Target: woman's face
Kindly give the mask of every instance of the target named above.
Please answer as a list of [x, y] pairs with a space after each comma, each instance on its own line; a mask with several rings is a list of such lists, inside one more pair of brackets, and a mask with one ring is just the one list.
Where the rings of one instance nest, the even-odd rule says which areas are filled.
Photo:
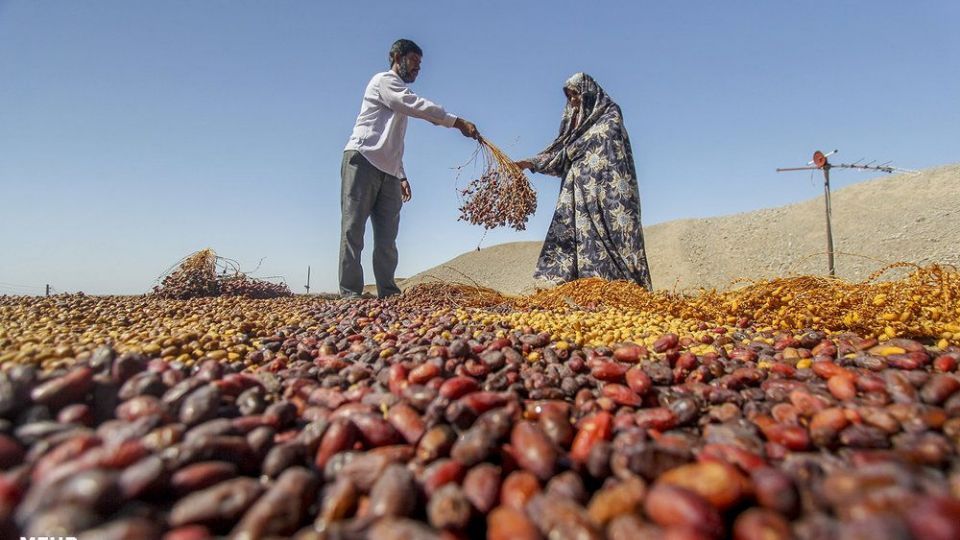
[[564, 88], [564, 92], [568, 100], [568, 104], [573, 108], [578, 108], [581, 102], [581, 98], [580, 94], [576, 91], [568, 88]]

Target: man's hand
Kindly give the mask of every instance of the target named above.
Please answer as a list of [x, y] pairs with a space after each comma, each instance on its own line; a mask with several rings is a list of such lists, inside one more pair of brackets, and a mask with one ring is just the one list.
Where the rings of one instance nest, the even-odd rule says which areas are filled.
[[465, 137], [474, 138], [472, 139], [480, 140], [480, 136], [479, 132], [476, 127], [473, 123], [467, 120], [458, 117], [454, 125]]
[[412, 197], [412, 193], [410, 185], [408, 180], [405, 178], [400, 181], [401, 193], [401, 198], [404, 203], [410, 201]]

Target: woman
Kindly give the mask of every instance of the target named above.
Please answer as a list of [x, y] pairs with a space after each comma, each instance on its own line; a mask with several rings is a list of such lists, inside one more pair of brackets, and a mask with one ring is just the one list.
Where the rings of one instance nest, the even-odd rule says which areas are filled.
[[641, 226], [639, 194], [632, 152], [620, 109], [588, 74], [577, 73], [564, 84], [567, 101], [558, 138], [536, 157], [516, 162], [521, 167], [539, 173], [557, 176], [562, 179], [559, 200], [540, 255], [534, 277], [560, 283], [584, 277], [599, 277], [610, 280], [628, 280], [652, 290], [652, 285], [647, 263]]

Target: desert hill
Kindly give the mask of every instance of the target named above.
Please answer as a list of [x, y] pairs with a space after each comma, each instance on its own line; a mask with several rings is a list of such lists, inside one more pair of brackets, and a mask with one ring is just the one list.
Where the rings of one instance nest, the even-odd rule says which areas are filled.
[[[823, 196], [791, 205], [725, 216], [671, 221], [645, 227], [644, 232], [652, 278], [656, 289], [728, 288], [738, 278], [759, 279], [801, 274], [827, 275]], [[838, 277], [859, 282], [886, 264], [896, 262], [960, 264], [960, 163], [928, 169], [914, 174], [900, 174], [869, 180], [832, 191], [833, 229]], [[497, 245], [464, 254], [402, 281], [401, 288], [434, 280], [463, 283], [474, 283], [510, 294], [526, 293], [545, 285], [532, 278], [541, 242], [517, 242]]]

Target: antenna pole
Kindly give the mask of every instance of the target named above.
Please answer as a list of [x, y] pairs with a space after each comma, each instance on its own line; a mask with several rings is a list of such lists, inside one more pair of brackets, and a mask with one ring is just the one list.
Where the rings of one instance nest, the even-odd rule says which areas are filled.
[[832, 277], [836, 276], [834, 258], [834, 247], [831, 222], [832, 213], [830, 185], [830, 171], [831, 165], [828, 163], [823, 166], [824, 182], [825, 210], [826, 216], [826, 230], [828, 259], [829, 275]]
[[861, 165], [863, 158], [852, 164], [832, 164], [828, 161], [828, 157], [839, 152], [835, 150], [826, 154], [818, 150], [814, 153], [813, 158], [805, 167], [777, 168], [776, 172], [780, 172], [822, 169], [824, 177], [824, 191], [826, 222], [827, 250], [829, 273], [831, 277], [836, 275], [834, 256], [834, 248], [831, 219], [832, 215], [830, 184], [830, 169], [835, 167], [843, 169], [868, 170], [890, 173], [896, 171], [915, 172], [890, 166], [888, 162], [881, 165], [872, 165], [877, 160]]

